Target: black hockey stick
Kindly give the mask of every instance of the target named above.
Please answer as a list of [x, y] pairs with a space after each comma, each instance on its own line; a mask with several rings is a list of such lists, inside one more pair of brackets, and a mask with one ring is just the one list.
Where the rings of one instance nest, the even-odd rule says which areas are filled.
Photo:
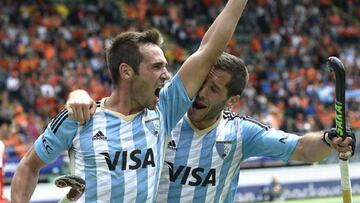
[[[345, 68], [343, 64], [337, 57], [332, 56], [327, 59], [327, 67], [335, 73], [335, 102], [336, 124], [336, 131], [338, 136], [344, 139], [346, 138], [346, 130], [345, 97], [345, 91], [346, 79]], [[351, 182], [349, 176], [349, 161], [340, 159], [339, 161], [341, 176], [341, 183], [343, 202], [346, 203], [351, 203], [352, 201]]]

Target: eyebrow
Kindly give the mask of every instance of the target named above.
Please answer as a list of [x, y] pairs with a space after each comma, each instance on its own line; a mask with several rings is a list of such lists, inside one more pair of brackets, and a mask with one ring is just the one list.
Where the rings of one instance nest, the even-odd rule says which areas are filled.
[[157, 62], [152, 64], [153, 66], [160, 65], [166, 66], [169, 64], [166, 62]]

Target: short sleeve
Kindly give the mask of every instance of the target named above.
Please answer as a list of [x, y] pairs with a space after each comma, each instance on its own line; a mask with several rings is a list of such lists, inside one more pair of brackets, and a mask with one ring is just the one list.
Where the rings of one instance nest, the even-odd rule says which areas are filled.
[[243, 159], [255, 156], [264, 156], [282, 160], [286, 162], [289, 160], [292, 154], [295, 149], [299, 139], [299, 136], [270, 128], [258, 123], [246, 120], [243, 120], [241, 124], [241, 133], [243, 137]]
[[35, 151], [42, 161], [49, 163], [56, 159], [63, 151], [68, 149], [72, 146], [72, 141], [76, 134], [78, 126], [77, 122], [69, 118], [68, 119], [67, 111], [63, 111], [57, 115], [49, 124], [44, 132], [37, 139], [34, 144]]

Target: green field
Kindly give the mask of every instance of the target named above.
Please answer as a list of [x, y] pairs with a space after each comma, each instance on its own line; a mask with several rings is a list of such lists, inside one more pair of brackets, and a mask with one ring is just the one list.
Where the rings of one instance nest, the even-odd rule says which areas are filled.
[[[304, 199], [298, 200], [292, 200], [280, 201], [283, 203], [342, 203], [342, 197], [338, 196], [340, 197], [319, 198]], [[357, 195], [352, 197], [352, 202], [355, 203], [360, 203], [360, 195]], [[278, 201], [277, 201], [278, 203], [280, 202]], [[272, 203], [274, 203], [273, 201]]]

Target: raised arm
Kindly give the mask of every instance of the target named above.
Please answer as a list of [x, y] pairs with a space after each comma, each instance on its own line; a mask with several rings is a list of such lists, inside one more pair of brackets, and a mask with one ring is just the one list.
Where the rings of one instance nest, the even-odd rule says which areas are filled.
[[22, 159], [19, 164], [12, 179], [11, 186], [11, 202], [16, 203], [20, 203], [29, 202], [32, 195], [34, 191], [38, 181], [39, 171], [45, 164], [38, 156], [35, 152], [33, 146]]
[[336, 132], [334, 129], [325, 132], [314, 132], [308, 133], [304, 135], [300, 138], [295, 150], [291, 158], [293, 160], [298, 160], [308, 162], [316, 162], [321, 160], [325, 158], [331, 154], [334, 150], [338, 152], [340, 158], [344, 159], [348, 159], [354, 153], [355, 149], [356, 142], [354, 134], [350, 131], [347, 132], [347, 137], [343, 140], [342, 138], [336, 137]]
[[208, 73], [218, 58], [224, 50], [228, 42], [231, 38], [235, 30], [236, 26], [245, 7], [247, 0], [229, 0], [226, 5], [222, 11], [209, 28], [205, 34], [197, 51], [190, 56], [184, 63], [179, 71], [179, 75], [184, 84], [189, 97], [192, 98], [196, 95], [206, 77], [207, 77]]

